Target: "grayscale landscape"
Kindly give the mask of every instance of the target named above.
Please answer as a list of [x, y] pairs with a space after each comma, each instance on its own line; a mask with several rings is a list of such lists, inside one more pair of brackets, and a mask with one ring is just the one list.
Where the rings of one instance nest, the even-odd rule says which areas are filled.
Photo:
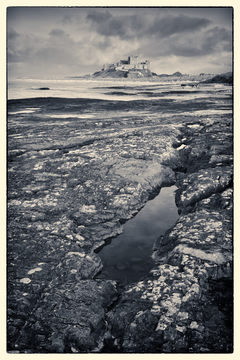
[[233, 143], [232, 8], [21, 8], [8, 8], [8, 100], [7, 113], [8, 152], [7, 273], [7, 352], [14, 353], [233, 353], [233, 238]]

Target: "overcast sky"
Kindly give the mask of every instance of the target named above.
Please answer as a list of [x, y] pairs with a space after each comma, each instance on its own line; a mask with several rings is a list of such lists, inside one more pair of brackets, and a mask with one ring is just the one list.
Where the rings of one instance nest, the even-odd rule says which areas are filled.
[[100, 70], [103, 64], [115, 62], [130, 55], [138, 55], [151, 61], [151, 70], [159, 73], [172, 73], [176, 71], [187, 73], [211, 72], [216, 73], [231, 71], [232, 57], [232, 8], [111, 8], [89, 8], [17, 7], [8, 8], [7, 21], [8, 33], [7, 37], [8, 57], [8, 69], [10, 78], [20, 77], [37, 78], [57, 78], [74, 75], [82, 75]]

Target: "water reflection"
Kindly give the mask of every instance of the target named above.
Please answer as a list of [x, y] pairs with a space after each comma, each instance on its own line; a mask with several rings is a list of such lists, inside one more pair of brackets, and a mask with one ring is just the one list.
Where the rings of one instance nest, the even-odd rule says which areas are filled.
[[153, 265], [151, 257], [154, 240], [161, 235], [175, 223], [178, 217], [177, 208], [175, 204], [175, 194], [176, 186], [162, 188], [158, 196], [148, 202], [140, 212], [132, 219], [125, 223], [123, 233], [112, 240], [111, 244], [107, 245], [98, 253], [103, 263], [103, 271], [99, 274], [98, 278], [104, 278], [117, 280], [123, 283], [129, 283], [139, 280], [149, 272]]

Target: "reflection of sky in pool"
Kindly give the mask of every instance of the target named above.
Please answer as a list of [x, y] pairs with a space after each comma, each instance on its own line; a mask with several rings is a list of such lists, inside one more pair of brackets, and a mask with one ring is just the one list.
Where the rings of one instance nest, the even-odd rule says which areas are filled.
[[103, 269], [102, 273], [98, 275], [98, 278], [105, 278], [117, 280], [124, 283], [130, 283], [139, 280], [149, 272], [153, 265], [151, 257], [154, 240], [161, 235], [175, 223], [178, 217], [177, 208], [175, 204], [175, 186], [162, 188], [159, 195], [147, 203], [141, 211], [132, 219], [125, 224], [123, 233], [112, 240], [111, 244], [107, 245], [98, 253], [103, 263]]

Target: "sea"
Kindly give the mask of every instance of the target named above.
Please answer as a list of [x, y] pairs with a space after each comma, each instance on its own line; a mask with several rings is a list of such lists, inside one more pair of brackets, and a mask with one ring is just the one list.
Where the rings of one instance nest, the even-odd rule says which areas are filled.
[[[8, 99], [41, 98], [51, 97], [64, 98], [80, 98], [110, 100], [119, 100], [124, 101], [133, 100], [170, 99], [176, 102], [183, 100], [193, 100], [197, 98], [205, 99], [209, 98], [209, 92], [211, 93], [211, 97], [215, 97], [220, 101], [219, 97], [225, 97], [226, 94], [231, 93], [231, 87], [223, 84], [202, 84], [197, 87], [198, 81], [175, 79], [166, 81], [148, 81], [120, 79], [109, 80], [105, 79], [93, 79], [89, 80], [81, 79], [61, 79], [57, 80], [29, 79], [8, 80]], [[39, 90], [42, 88], [47, 88], [50, 90]]]

